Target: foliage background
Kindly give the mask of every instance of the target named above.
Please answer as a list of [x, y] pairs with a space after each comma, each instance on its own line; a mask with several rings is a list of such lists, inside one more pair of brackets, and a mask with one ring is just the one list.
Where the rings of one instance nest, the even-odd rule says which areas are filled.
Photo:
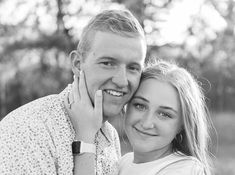
[[[235, 17], [235, 0], [229, 0], [136, 0], [36, 0], [32, 1], [28, 0], [0, 0], [0, 120], [8, 113], [18, 107], [34, 99], [53, 93], [58, 93], [71, 81], [72, 75], [68, 58], [69, 52], [76, 48], [82, 29], [90, 18], [102, 10], [107, 9], [118, 9], [127, 8], [136, 16], [145, 30], [148, 47], [148, 59], [162, 58], [169, 60], [174, 60], [189, 70], [198, 78], [204, 90], [211, 113], [211, 117], [217, 131], [217, 135], [213, 133], [213, 146], [212, 151], [215, 156], [214, 161], [216, 170], [216, 174], [235, 174], [235, 170], [234, 166], [235, 162], [235, 141], [232, 135], [235, 131], [235, 120], [234, 116], [235, 102], [235, 29], [234, 25]], [[117, 128], [125, 141], [125, 136], [120, 126], [121, 121], [116, 119], [115, 121], [111, 121]], [[123, 153], [131, 150], [130, 145], [122, 143]]]

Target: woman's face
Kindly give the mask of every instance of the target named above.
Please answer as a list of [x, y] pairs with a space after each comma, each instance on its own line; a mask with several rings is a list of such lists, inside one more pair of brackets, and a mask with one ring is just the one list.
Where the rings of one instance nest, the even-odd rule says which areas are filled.
[[135, 153], [146, 156], [144, 161], [148, 161], [155, 160], [159, 156], [167, 152], [170, 153], [171, 151], [171, 143], [177, 133], [179, 133], [182, 125], [182, 121], [180, 109], [180, 104], [178, 94], [175, 88], [171, 84], [151, 78], [146, 80], [142, 81], [139, 88], [129, 104], [128, 103], [127, 110], [125, 120], [125, 130], [131, 144]]

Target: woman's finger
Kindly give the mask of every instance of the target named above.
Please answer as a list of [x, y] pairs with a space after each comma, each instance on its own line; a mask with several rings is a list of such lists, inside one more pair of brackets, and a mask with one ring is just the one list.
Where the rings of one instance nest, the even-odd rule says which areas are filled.
[[88, 104], [91, 104], [90, 98], [89, 97], [87, 88], [85, 78], [84, 72], [82, 71], [80, 71], [80, 75], [79, 86], [80, 97], [82, 100], [83, 101]]
[[103, 97], [102, 90], [98, 90], [97, 92], [96, 90], [94, 102], [94, 107], [95, 117], [100, 117], [102, 123], [103, 115], [103, 104], [102, 106], [103, 102]]

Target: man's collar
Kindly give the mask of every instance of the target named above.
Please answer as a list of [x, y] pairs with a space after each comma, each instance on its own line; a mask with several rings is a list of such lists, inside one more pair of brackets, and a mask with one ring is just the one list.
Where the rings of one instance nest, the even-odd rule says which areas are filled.
[[107, 121], [105, 122], [104, 122], [100, 130], [101, 133], [106, 139], [109, 143], [111, 142], [111, 138], [112, 138], [110, 130], [108, 125], [109, 125], [108, 121]]
[[63, 101], [64, 97], [67, 97], [68, 93], [70, 93], [72, 90], [72, 84], [68, 84], [68, 85], [62, 92], [61, 91], [59, 95]]
[[[112, 139], [110, 129], [109, 125], [110, 125], [108, 121], [105, 121], [100, 129], [100, 132], [110, 144], [111, 140], [111, 137]], [[72, 91], [72, 84], [68, 84], [68, 86], [58, 95], [61, 97], [62, 101], [68, 94], [69, 93]]]

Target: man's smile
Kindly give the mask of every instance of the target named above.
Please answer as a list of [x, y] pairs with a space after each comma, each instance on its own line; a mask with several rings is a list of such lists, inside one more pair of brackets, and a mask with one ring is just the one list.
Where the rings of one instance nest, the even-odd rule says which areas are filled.
[[127, 93], [123, 92], [109, 89], [103, 91], [110, 95], [118, 97], [121, 97], [125, 95]]

